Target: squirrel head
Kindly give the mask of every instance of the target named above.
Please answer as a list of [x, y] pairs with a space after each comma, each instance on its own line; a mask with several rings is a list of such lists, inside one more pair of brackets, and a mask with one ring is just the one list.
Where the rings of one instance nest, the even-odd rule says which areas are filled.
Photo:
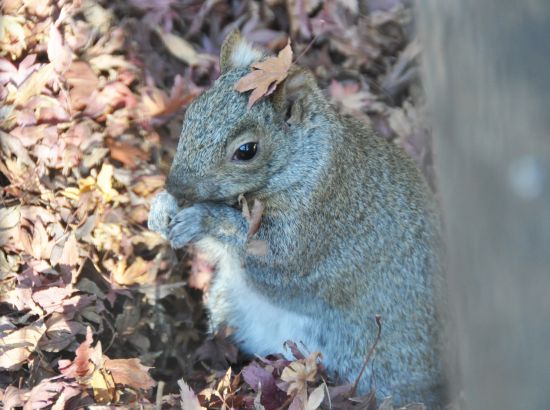
[[306, 160], [307, 154], [316, 155], [315, 143], [307, 138], [312, 136], [311, 129], [323, 127], [321, 111], [330, 109], [312, 74], [307, 70], [292, 66], [288, 76], [269, 97], [263, 99], [247, 109], [248, 93], [241, 93], [233, 89], [238, 80], [251, 71], [250, 65], [267, 57], [266, 53], [256, 49], [243, 39], [238, 31], [233, 31], [224, 41], [220, 55], [221, 74], [212, 87], [196, 98], [187, 110], [177, 149], [166, 184], [167, 191], [175, 197], [179, 203], [209, 201], [217, 201], [235, 205], [239, 194], [248, 194], [254, 197], [268, 198], [272, 194], [286, 189], [302, 180], [310, 164]]

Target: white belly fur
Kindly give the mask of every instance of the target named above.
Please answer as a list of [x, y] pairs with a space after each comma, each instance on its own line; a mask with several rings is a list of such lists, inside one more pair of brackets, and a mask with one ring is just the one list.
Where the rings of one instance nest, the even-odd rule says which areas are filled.
[[286, 353], [283, 347], [284, 341], [291, 340], [299, 344], [303, 343], [309, 352], [319, 350], [305, 330], [310, 322], [309, 318], [283, 309], [272, 304], [267, 298], [247, 284], [242, 264], [239, 258], [226, 246], [212, 238], [205, 238], [197, 243], [198, 248], [207, 255], [212, 263], [216, 265], [216, 274], [209, 295], [208, 306], [211, 313], [218, 312], [223, 312], [223, 321], [235, 330], [235, 339], [242, 349], [249, 354], [265, 355], [275, 353]]

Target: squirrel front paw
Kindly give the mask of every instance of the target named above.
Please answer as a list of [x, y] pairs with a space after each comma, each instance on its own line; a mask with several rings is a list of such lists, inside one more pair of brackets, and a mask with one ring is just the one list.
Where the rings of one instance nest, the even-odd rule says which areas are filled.
[[172, 218], [178, 213], [178, 207], [177, 200], [172, 195], [165, 191], [162, 191], [154, 197], [148, 219], [148, 228], [153, 231], [159, 233], [167, 239], [169, 231], [168, 227]]
[[240, 211], [223, 204], [209, 203], [199, 203], [180, 210], [172, 219], [168, 227], [168, 238], [173, 248], [180, 248], [189, 243], [194, 243], [202, 239], [207, 236], [211, 236], [221, 241], [235, 245], [245, 244], [248, 226]]

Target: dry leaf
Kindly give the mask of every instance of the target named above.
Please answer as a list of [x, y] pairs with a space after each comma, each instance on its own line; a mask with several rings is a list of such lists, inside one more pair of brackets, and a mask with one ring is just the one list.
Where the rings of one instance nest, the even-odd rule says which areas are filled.
[[34, 302], [38, 305], [48, 314], [55, 312], [59, 313], [63, 312], [63, 301], [68, 297], [73, 294], [75, 290], [71, 286], [63, 287], [52, 286], [45, 289], [34, 291], [32, 298]]
[[53, 64], [50, 63], [43, 66], [26, 79], [18, 90], [14, 102], [14, 106], [23, 105], [28, 102], [30, 98], [41, 93], [46, 85], [55, 77]]
[[102, 368], [99, 368], [94, 371], [91, 376], [87, 383], [93, 390], [94, 400], [99, 404], [106, 404], [117, 400], [117, 394], [116, 385], [113, 376]]
[[8, 208], [4, 207], [0, 207], [0, 246], [5, 245], [17, 233], [17, 229], [20, 223], [21, 217], [20, 206], [14, 206]]
[[150, 376], [148, 372], [150, 368], [145, 366], [140, 363], [139, 359], [135, 358], [133, 359], [105, 359], [104, 364], [105, 369], [109, 371], [112, 376], [115, 383], [131, 387], [137, 389], [142, 389], [146, 390], [153, 387], [156, 383]]
[[270, 94], [275, 90], [276, 86], [286, 79], [292, 63], [292, 51], [289, 40], [285, 48], [280, 51], [277, 57], [271, 57], [261, 62], [252, 64], [252, 68], [256, 69], [242, 78], [236, 83], [234, 89], [242, 93], [247, 91], [253, 90], [249, 98], [248, 105], [248, 109], [261, 98]]
[[110, 152], [111, 158], [121, 162], [128, 167], [132, 169], [136, 168], [139, 160], [147, 160], [148, 156], [146, 152], [126, 142], [120, 142], [110, 139], [107, 141]]
[[141, 284], [141, 285], [153, 283], [157, 273], [150, 261], [145, 261], [142, 257], [137, 257], [135, 261], [126, 269], [117, 269], [112, 271], [112, 280], [120, 285], [127, 286], [137, 284]]
[[99, 79], [94, 71], [87, 62], [81, 61], [73, 61], [64, 75], [67, 82], [71, 87], [69, 94], [71, 106], [76, 110], [84, 108], [88, 103], [93, 93], [99, 86]]
[[63, 39], [58, 29], [55, 25], [51, 25], [50, 30], [47, 51], [48, 58], [53, 65], [55, 69], [58, 73], [64, 72], [69, 66], [72, 60], [72, 53], [70, 47], [64, 43]]
[[40, 323], [31, 325], [21, 328], [1, 337], [0, 350], [0, 368], [11, 370], [17, 370], [28, 358], [35, 349], [39, 341], [46, 330], [44, 323], [40, 322]]
[[281, 380], [289, 383], [287, 394], [291, 395], [295, 394], [300, 396], [302, 403], [307, 403], [307, 382], [314, 382], [317, 374], [317, 359], [320, 355], [320, 352], [314, 352], [304, 359], [297, 360], [289, 364], [283, 371], [281, 375]]
[[80, 344], [75, 353], [76, 355], [74, 361], [66, 360], [59, 360], [59, 366], [61, 373], [68, 377], [81, 378], [91, 375], [94, 369], [94, 365], [92, 362], [92, 358], [93, 354], [91, 346], [93, 339], [93, 334], [91, 328], [87, 327], [86, 340]]
[[165, 32], [159, 27], [154, 30], [161, 39], [166, 47], [172, 55], [190, 65], [196, 65], [199, 61], [198, 55], [191, 45], [184, 39], [178, 36], [171, 33]]
[[319, 408], [324, 398], [325, 391], [325, 387], [323, 383], [315, 389], [311, 393], [308, 398], [306, 406], [306, 410], [315, 410]]
[[197, 396], [187, 383], [182, 379], [177, 382], [180, 390], [180, 394], [181, 406], [182, 410], [205, 410], [207, 409], [201, 406]]
[[259, 200], [255, 198], [253, 203], [252, 210], [250, 210], [246, 199], [243, 194], [239, 194], [238, 201], [242, 208], [242, 213], [245, 218], [249, 223], [249, 227], [247, 237], [250, 238], [255, 235], [258, 231], [260, 227], [262, 214], [264, 209], [263, 203]]

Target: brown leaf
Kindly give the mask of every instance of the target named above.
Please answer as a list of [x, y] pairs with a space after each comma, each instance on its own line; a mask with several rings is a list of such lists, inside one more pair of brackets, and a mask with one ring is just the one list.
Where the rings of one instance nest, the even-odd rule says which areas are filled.
[[33, 231], [33, 235], [31, 245], [30, 253], [34, 258], [39, 259], [46, 259], [50, 257], [53, 246], [53, 242], [50, 242], [48, 234], [43, 224], [38, 219], [34, 224]]
[[301, 403], [307, 403], [307, 382], [314, 382], [317, 374], [317, 359], [320, 355], [320, 352], [314, 352], [304, 359], [297, 360], [289, 364], [283, 371], [281, 375], [281, 379], [289, 384], [287, 390], [287, 394], [290, 395], [294, 394], [300, 397]]
[[30, 98], [41, 93], [46, 85], [55, 77], [53, 64], [46, 64], [26, 79], [18, 90], [14, 102], [15, 106], [23, 105], [28, 102]]
[[17, 162], [28, 167], [34, 167], [34, 162], [31, 158], [27, 150], [18, 137], [7, 133], [0, 130], [0, 148], [3, 152], [6, 157], [11, 155], [16, 156]]
[[242, 208], [242, 212], [244, 217], [249, 223], [249, 227], [247, 235], [249, 239], [256, 234], [260, 227], [262, 214], [264, 209], [264, 206], [262, 202], [255, 198], [253, 204], [252, 210], [250, 212], [246, 198], [242, 194], [238, 196], [238, 201]]
[[33, 301], [41, 307], [47, 314], [55, 312], [59, 313], [63, 312], [63, 301], [72, 294], [75, 290], [71, 286], [65, 287], [59, 287], [53, 286], [45, 289], [33, 292], [32, 297]]
[[18, 407], [23, 407], [24, 403], [24, 398], [28, 390], [23, 389], [19, 389], [14, 386], [8, 386], [3, 393], [3, 398], [0, 393], [0, 399], [3, 404], [5, 409], [10, 409]]
[[52, 352], [58, 352], [65, 349], [76, 341], [75, 336], [81, 334], [86, 334], [86, 327], [82, 324], [73, 320], [68, 320], [63, 313], [54, 313], [46, 320], [47, 331], [40, 340], [38, 345], [41, 350]]
[[72, 55], [71, 50], [68, 45], [64, 44], [63, 39], [59, 31], [56, 26], [52, 24], [50, 28], [49, 38], [48, 43], [47, 50], [47, 54], [50, 61], [53, 65], [56, 71], [60, 73], [64, 72], [69, 66], [72, 60]]
[[142, 389], [146, 390], [153, 387], [156, 383], [150, 376], [148, 372], [149, 367], [143, 366], [138, 359], [134, 358], [132, 359], [106, 359], [104, 363], [105, 369], [109, 371], [114, 379], [115, 383], [125, 385], [137, 389]]
[[127, 142], [121, 142], [110, 138], [106, 141], [109, 148], [111, 157], [113, 159], [121, 162], [129, 168], [131, 169], [135, 169], [139, 161], [140, 160], [145, 161], [148, 157], [147, 153], [139, 148]]
[[79, 250], [77, 241], [74, 233], [71, 233], [68, 238], [64, 245], [60, 260], [59, 259], [59, 264], [71, 266], [75, 266], [79, 260]]
[[148, 284], [153, 282], [156, 276], [157, 270], [153, 269], [152, 262], [147, 261], [140, 257], [137, 257], [135, 261], [126, 269], [119, 269], [113, 270], [112, 277], [113, 281], [120, 285], [128, 286], [136, 284]]
[[0, 367], [9, 370], [17, 370], [28, 358], [35, 349], [40, 339], [46, 330], [45, 324], [41, 322], [37, 324], [30, 325], [14, 331], [6, 335], [2, 335], [0, 347]]
[[198, 55], [191, 45], [184, 39], [174, 34], [163, 31], [161, 28], [158, 27], [154, 30], [161, 39], [166, 47], [172, 55], [190, 65], [196, 65], [199, 61]]
[[87, 62], [81, 61], [73, 61], [64, 76], [67, 82], [71, 87], [70, 93], [70, 101], [73, 108], [77, 110], [85, 107], [93, 93], [99, 86], [99, 80], [94, 71]]
[[275, 90], [276, 86], [286, 79], [292, 63], [292, 51], [289, 40], [286, 47], [280, 51], [277, 57], [271, 57], [261, 62], [252, 64], [252, 67], [256, 69], [242, 78], [236, 83], [234, 89], [242, 93], [247, 91], [253, 90], [249, 98], [248, 105], [248, 109], [261, 98], [270, 94]]
[[13, 237], [17, 234], [17, 229], [20, 223], [21, 217], [21, 212], [19, 206], [15, 206], [7, 208], [5, 207], [0, 207], [0, 246], [4, 245]]

